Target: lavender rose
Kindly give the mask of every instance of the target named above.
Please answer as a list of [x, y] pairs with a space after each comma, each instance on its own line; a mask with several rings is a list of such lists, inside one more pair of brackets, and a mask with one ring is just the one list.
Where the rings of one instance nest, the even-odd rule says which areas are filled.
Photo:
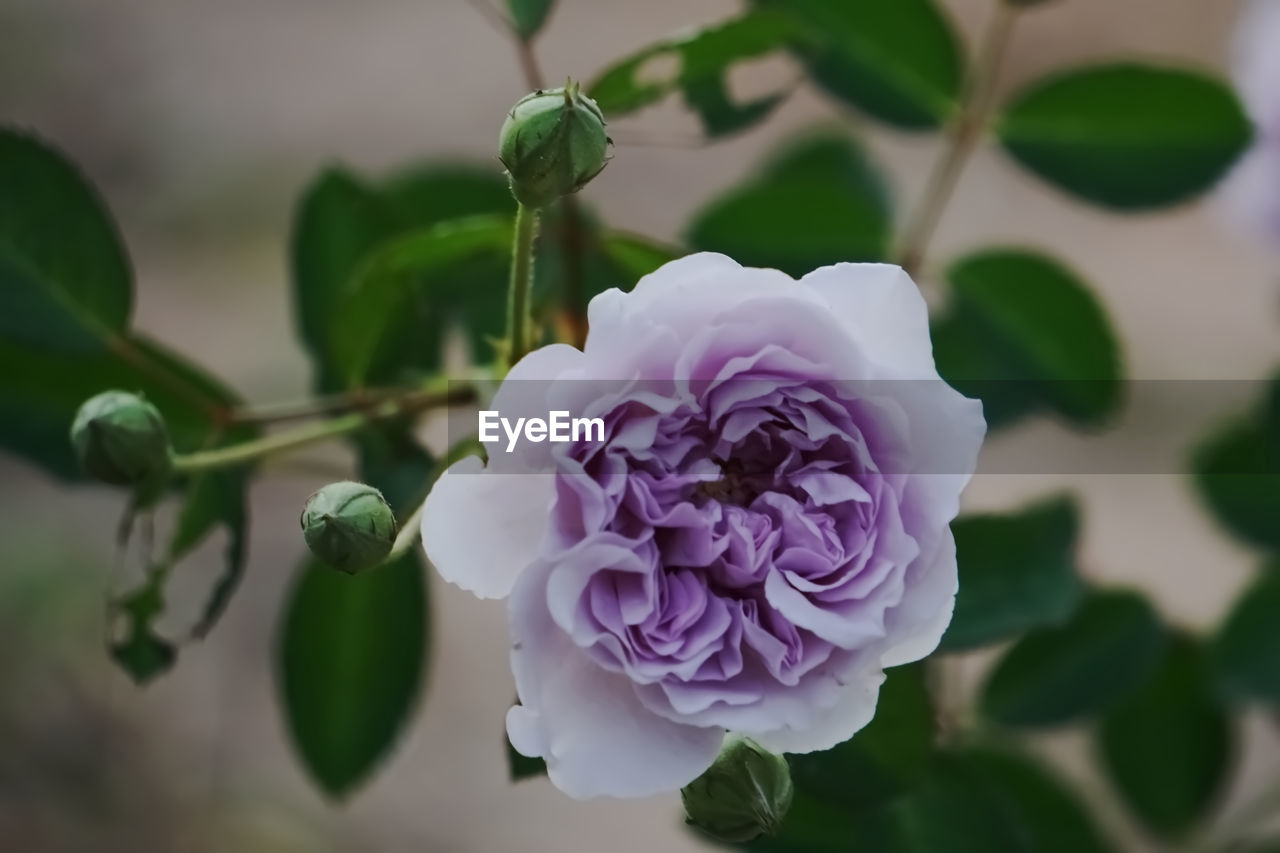
[[508, 374], [493, 403], [504, 416], [563, 410], [604, 420], [605, 440], [493, 446], [487, 468], [475, 456], [457, 463], [438, 481], [425, 506], [422, 537], [429, 557], [443, 577], [482, 597], [508, 597], [512, 662], [520, 701], [507, 715], [508, 736], [520, 753], [545, 757], [551, 781], [571, 796], [640, 796], [684, 786], [712, 764], [727, 732], [742, 733], [774, 752], [812, 752], [843, 742], [872, 719], [884, 668], [916, 660], [934, 650], [950, 619], [957, 585], [955, 546], [949, 528], [986, 431], [980, 406], [940, 381], [933, 361], [925, 306], [909, 276], [893, 265], [843, 264], [819, 269], [797, 282], [779, 271], [745, 268], [721, 255], [697, 254], [668, 264], [640, 281], [632, 293], [608, 290], [591, 301], [585, 351], [557, 344], [529, 354]]
[[1252, 229], [1275, 242], [1280, 242], [1280, 53], [1275, 46], [1280, 40], [1280, 4], [1272, 0], [1254, 0], [1242, 10], [1234, 45], [1233, 73], [1239, 92], [1256, 127], [1255, 145], [1237, 167], [1225, 186], [1224, 193], [1241, 220]]

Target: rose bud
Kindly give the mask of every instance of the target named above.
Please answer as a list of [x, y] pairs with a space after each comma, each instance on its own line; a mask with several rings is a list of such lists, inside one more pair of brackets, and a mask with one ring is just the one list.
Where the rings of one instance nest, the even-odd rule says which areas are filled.
[[171, 454], [166, 423], [157, 408], [140, 396], [121, 391], [107, 391], [93, 397], [84, 403], [75, 416], [71, 430], [71, 442], [84, 470], [98, 480], [115, 485], [136, 485], [157, 480], [167, 474], [171, 466]]
[[379, 565], [389, 553], [396, 537], [397, 527], [393, 512], [378, 489], [361, 483], [344, 481], [325, 485], [308, 499], [301, 516], [301, 525], [308, 548], [320, 561], [345, 572], [353, 574]]
[[747, 842], [762, 835], [775, 835], [791, 805], [793, 789], [789, 768], [784, 758], [769, 752], [748, 738], [738, 737], [730, 740], [710, 768], [681, 791], [688, 822], [717, 839], [731, 843]]
[[500, 133], [500, 160], [507, 170], [513, 195], [521, 204], [534, 209], [545, 207], [562, 196], [578, 191], [605, 167], [610, 140], [606, 134], [604, 117], [596, 102], [582, 94], [578, 84], [570, 82], [565, 87], [535, 92], [521, 99], [509, 113]]

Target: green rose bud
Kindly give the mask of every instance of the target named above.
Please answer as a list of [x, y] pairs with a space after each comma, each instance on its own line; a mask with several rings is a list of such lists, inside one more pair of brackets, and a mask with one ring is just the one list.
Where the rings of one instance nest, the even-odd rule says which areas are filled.
[[158, 409], [140, 396], [121, 391], [107, 391], [93, 397], [84, 403], [75, 416], [71, 430], [71, 442], [82, 466], [87, 473], [101, 481], [117, 485], [136, 485], [159, 481], [169, 472], [171, 465], [171, 452], [166, 424]]
[[392, 510], [378, 490], [361, 483], [345, 481], [327, 485], [310, 496], [302, 512], [301, 525], [306, 543], [314, 555], [324, 563], [348, 573], [354, 574], [381, 564], [390, 551], [397, 535], [397, 526]]
[[784, 758], [769, 752], [746, 737], [732, 737], [710, 768], [681, 791], [688, 822], [717, 839], [732, 843], [746, 842], [763, 835], [776, 833], [792, 803], [793, 787], [788, 765]]
[[534, 209], [545, 207], [562, 196], [578, 191], [605, 167], [610, 140], [606, 134], [603, 115], [596, 102], [582, 94], [578, 84], [569, 81], [566, 87], [539, 91], [522, 98], [512, 109], [502, 127], [500, 138], [500, 160], [507, 170], [513, 194], [520, 203]]

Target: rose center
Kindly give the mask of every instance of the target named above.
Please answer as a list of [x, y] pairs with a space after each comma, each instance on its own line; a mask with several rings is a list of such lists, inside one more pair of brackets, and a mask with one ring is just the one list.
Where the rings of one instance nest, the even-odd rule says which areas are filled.
[[716, 460], [720, 467], [722, 476], [717, 480], [700, 482], [695, 489], [695, 493], [701, 496], [721, 503], [747, 507], [761, 494], [767, 490], [772, 478], [763, 474], [749, 472], [741, 461], [734, 458], [724, 460]]

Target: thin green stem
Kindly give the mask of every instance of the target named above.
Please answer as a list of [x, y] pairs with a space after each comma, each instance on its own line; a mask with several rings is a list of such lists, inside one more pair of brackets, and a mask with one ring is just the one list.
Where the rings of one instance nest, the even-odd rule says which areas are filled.
[[279, 402], [241, 408], [231, 412], [230, 421], [236, 424], [265, 424], [335, 415], [354, 411], [370, 409], [381, 403], [416, 392], [411, 389], [365, 388], [343, 393], [323, 396], [307, 400]]
[[530, 350], [530, 293], [532, 286], [534, 242], [537, 224], [537, 210], [518, 203], [515, 225], [515, 235], [512, 253], [511, 270], [508, 300], [508, 343], [507, 362], [509, 367], [518, 362]]
[[400, 524], [397, 536], [390, 551], [383, 563], [392, 562], [405, 554], [419, 541], [420, 535], [419, 529], [426, 501], [418, 505], [406, 519]]
[[246, 464], [258, 459], [359, 431], [377, 421], [427, 410], [472, 401], [476, 390], [466, 385], [442, 391], [423, 391], [385, 402], [365, 411], [353, 412], [336, 418], [227, 447], [175, 456], [173, 470], [181, 474]]
[[996, 0], [996, 6], [978, 51], [974, 71], [962, 96], [959, 109], [948, 131], [946, 144], [928, 179], [921, 201], [906, 227], [898, 253], [899, 264], [909, 273], [917, 272], [925, 257], [928, 245], [957, 186], [964, 169], [980, 138], [994, 106], [1000, 72], [1007, 50], [1018, 10], [1007, 0]]

